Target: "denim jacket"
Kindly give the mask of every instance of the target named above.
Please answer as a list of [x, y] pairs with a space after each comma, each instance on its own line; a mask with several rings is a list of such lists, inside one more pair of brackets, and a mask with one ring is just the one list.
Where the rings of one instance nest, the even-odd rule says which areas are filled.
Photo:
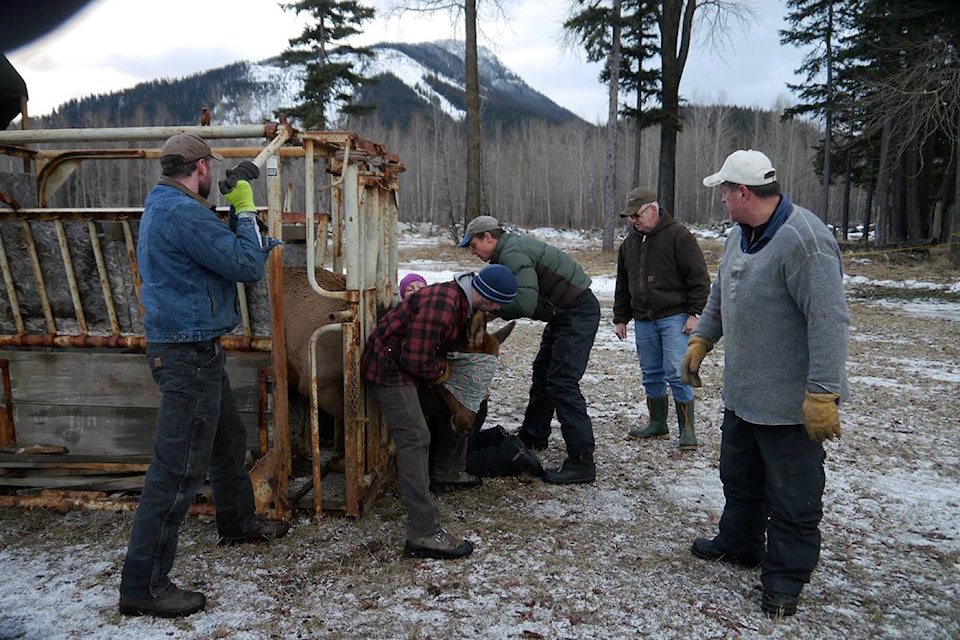
[[240, 219], [235, 232], [220, 220], [209, 202], [174, 180], [163, 177], [148, 195], [139, 228], [137, 255], [141, 280], [141, 301], [145, 311], [144, 332], [148, 343], [196, 342], [215, 338], [231, 331], [239, 322], [236, 282], [255, 282], [263, 278], [269, 250], [279, 241], [264, 237], [262, 248], [254, 220]]

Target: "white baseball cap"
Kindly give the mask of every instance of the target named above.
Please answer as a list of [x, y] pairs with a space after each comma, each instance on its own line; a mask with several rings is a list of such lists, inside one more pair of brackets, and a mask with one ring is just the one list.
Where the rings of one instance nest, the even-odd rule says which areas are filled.
[[708, 187], [715, 187], [727, 181], [738, 185], [757, 186], [769, 184], [776, 181], [776, 171], [768, 157], [760, 151], [752, 150], [738, 150], [729, 155], [718, 172], [703, 178], [703, 184]]

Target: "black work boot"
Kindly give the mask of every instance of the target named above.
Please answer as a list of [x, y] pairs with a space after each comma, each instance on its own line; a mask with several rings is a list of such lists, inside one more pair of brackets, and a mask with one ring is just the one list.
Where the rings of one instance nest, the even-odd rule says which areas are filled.
[[596, 474], [595, 464], [591, 456], [583, 456], [578, 458], [568, 457], [556, 470], [544, 470], [543, 480], [555, 484], [573, 484], [590, 483], [594, 482]]
[[171, 585], [169, 589], [156, 598], [138, 599], [121, 595], [119, 601], [119, 611], [122, 615], [135, 616], [145, 615], [168, 618], [187, 616], [204, 609], [206, 604], [206, 597], [201, 592], [185, 591]]
[[520, 430], [517, 435], [527, 449], [534, 451], [546, 450], [548, 447], [548, 438], [540, 438], [529, 435]]
[[266, 542], [285, 536], [289, 529], [289, 524], [284, 521], [268, 520], [257, 515], [248, 528], [242, 532], [238, 533], [219, 536], [218, 546], [230, 546], [247, 543], [257, 543]]
[[750, 568], [759, 566], [763, 560], [762, 556], [741, 557], [730, 553], [718, 546], [715, 539], [700, 538], [696, 538], [691, 547], [691, 551], [694, 556], [703, 559], [713, 561], [721, 561]]
[[799, 596], [797, 595], [780, 593], [764, 589], [761, 601], [761, 610], [769, 617], [783, 617], [792, 616], [796, 614]]
[[506, 441], [507, 445], [517, 452], [513, 455], [512, 460], [520, 463], [523, 467], [525, 471], [536, 477], [543, 477], [545, 471], [537, 455], [525, 446], [520, 438], [513, 436], [508, 436]]

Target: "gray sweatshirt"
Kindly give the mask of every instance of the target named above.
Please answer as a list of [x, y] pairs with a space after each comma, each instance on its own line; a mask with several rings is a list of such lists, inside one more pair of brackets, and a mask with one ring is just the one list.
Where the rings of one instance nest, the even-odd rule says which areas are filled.
[[712, 286], [705, 309], [693, 334], [702, 336], [715, 343], [724, 336], [723, 400], [726, 409], [732, 410], [742, 419], [755, 424], [768, 425], [802, 424], [804, 391], [836, 393], [844, 400], [849, 396], [845, 371], [849, 318], [845, 302], [840, 254], [837, 242], [822, 221], [806, 209], [793, 205], [792, 212], [767, 245], [750, 255], [741, 249], [741, 228], [738, 224], [731, 231], [724, 247], [717, 276]]

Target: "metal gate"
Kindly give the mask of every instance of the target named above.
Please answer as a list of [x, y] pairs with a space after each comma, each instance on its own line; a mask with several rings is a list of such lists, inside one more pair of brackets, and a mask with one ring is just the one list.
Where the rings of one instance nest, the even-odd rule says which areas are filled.
[[[144, 346], [135, 245], [141, 207], [56, 207], [47, 204], [63, 197], [81, 164], [99, 160], [158, 161], [163, 140], [176, 133], [194, 133], [206, 139], [228, 162], [251, 158], [265, 169], [267, 233], [275, 237], [303, 237], [302, 265], [316, 295], [344, 300], [347, 308], [313, 334], [312, 346], [323, 332], [342, 332], [345, 406], [342, 438], [332, 456], [321, 452], [316, 394], [309, 404], [310, 476], [295, 490], [291, 487], [293, 455], [288, 393], [282, 274], [289, 245], [271, 251], [265, 282], [238, 286], [242, 324], [221, 343], [235, 355], [260, 355], [269, 366], [259, 371], [250, 394], [259, 430], [260, 456], [251, 472], [260, 511], [282, 519], [311, 491], [315, 516], [328, 509], [359, 518], [395, 469], [389, 435], [372, 399], [368, 399], [358, 370], [362, 346], [377, 322], [377, 310], [391, 305], [397, 268], [396, 237], [399, 159], [384, 148], [351, 132], [300, 132], [284, 122], [260, 125], [0, 131], [0, 152], [22, 162], [35, 193], [35, 206], [20, 206], [0, 177], [0, 195], [9, 208], [0, 207], [0, 263], [5, 287], [0, 297], [0, 371], [4, 396], [0, 405], [0, 480], [23, 469], [130, 471], [144, 470], [148, 460], [66, 453], [58, 455], [23, 446], [24, 423], [18, 443], [14, 417], [30, 391], [16, 372], [26, 361], [41, 366], [43, 380], [56, 379], [60, 371], [73, 369], [73, 376], [53, 385], [59, 394], [79, 393], [86, 380], [108, 370], [119, 379], [129, 376], [126, 361], [116, 354], [143, 353]], [[0, 496], [0, 506], [83, 506], [89, 508], [134, 508], [136, 501], [110, 492], [39, 488]], [[321, 264], [346, 277], [345, 291], [326, 291], [316, 282], [314, 268]], [[343, 477], [342, 498], [324, 500], [322, 489], [334, 466]], [[52, 373], [42, 368], [53, 353], [61, 359]], [[290, 180], [283, 186], [286, 173], [302, 181], [302, 192]], [[320, 196], [328, 200], [329, 212], [317, 211]], [[303, 211], [290, 211], [292, 201], [303, 200]], [[323, 167], [330, 179], [319, 181], [316, 167]], [[62, 425], [83, 421], [83, 416], [70, 415]], [[88, 414], [85, 429], [97, 429], [95, 422]], [[100, 396], [98, 386], [89, 401], [93, 407]], [[103, 143], [123, 143], [124, 148], [103, 148]], [[316, 381], [315, 364], [311, 360], [311, 381]], [[113, 422], [107, 418], [98, 420], [105, 429]], [[149, 397], [136, 399], [149, 406]]]

